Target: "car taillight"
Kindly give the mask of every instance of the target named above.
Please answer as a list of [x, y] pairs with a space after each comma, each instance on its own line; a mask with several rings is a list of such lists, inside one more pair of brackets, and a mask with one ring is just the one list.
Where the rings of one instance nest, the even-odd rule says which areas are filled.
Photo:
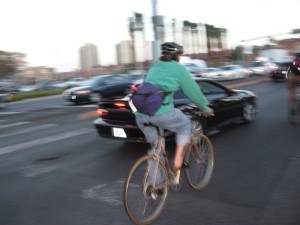
[[108, 113], [108, 111], [103, 109], [97, 109], [97, 111], [96, 111], [98, 116], [101, 117], [106, 116]]
[[126, 109], [126, 104], [124, 103], [115, 103], [113, 104], [119, 108], [120, 109], [124, 109], [122, 110]]

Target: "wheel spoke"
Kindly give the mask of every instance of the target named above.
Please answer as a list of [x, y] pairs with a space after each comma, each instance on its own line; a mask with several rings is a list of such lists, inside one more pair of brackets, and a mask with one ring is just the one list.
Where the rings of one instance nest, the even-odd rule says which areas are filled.
[[192, 145], [189, 149], [186, 154], [187, 154], [185, 159], [189, 165], [189, 167], [185, 169], [186, 178], [191, 187], [197, 190], [203, 190], [209, 182], [211, 178], [213, 172], [214, 160], [214, 154], [213, 147], [209, 139], [205, 135], [201, 134], [193, 142], [192, 140]]

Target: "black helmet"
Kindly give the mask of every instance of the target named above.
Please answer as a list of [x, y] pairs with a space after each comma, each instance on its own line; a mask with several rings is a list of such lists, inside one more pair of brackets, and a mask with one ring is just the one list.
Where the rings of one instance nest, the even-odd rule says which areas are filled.
[[161, 45], [161, 54], [166, 55], [173, 55], [173, 56], [177, 54], [183, 54], [183, 46], [180, 45], [174, 42], [167, 42]]

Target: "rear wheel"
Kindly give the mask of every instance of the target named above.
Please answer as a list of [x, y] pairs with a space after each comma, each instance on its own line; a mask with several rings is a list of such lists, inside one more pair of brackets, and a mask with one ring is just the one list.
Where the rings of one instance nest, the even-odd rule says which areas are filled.
[[211, 142], [208, 137], [201, 133], [194, 138], [188, 147], [185, 158], [185, 162], [187, 163], [187, 167], [185, 169], [185, 174], [188, 182], [190, 186], [196, 190], [202, 191], [209, 183], [213, 173], [214, 165], [214, 151], [213, 146]]
[[[123, 201], [126, 212], [129, 218], [136, 224], [148, 224], [152, 223], [157, 220], [160, 215], [164, 209], [168, 194], [169, 188], [167, 171], [164, 165], [161, 160], [157, 165], [157, 160], [155, 160], [154, 156], [148, 155], [142, 157], [134, 164], [129, 173], [124, 185]], [[150, 166], [152, 171], [160, 171], [161, 179], [159, 182], [158, 180], [158, 175], [154, 176], [153, 173], [150, 173]], [[164, 183], [160, 181], [164, 179]]]

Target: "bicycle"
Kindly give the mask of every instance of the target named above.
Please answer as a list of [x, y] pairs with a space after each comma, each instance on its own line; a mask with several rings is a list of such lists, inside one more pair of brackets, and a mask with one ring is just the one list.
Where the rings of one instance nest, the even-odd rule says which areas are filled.
[[[165, 137], [175, 133], [170, 131], [160, 132], [160, 128], [152, 124], [147, 125], [153, 126], [157, 129], [158, 135], [157, 141], [152, 147], [153, 154], [143, 156], [136, 161], [130, 170], [124, 184], [123, 195], [123, 201], [126, 212], [128, 216], [134, 223], [139, 225], [150, 224], [157, 220], [161, 214], [165, 206], [169, 192], [170, 185], [172, 190], [176, 192], [180, 190], [182, 184], [182, 180], [180, 174], [180, 170], [174, 172], [170, 165], [168, 155], [164, 143]], [[186, 146], [183, 167], [187, 182], [194, 190], [201, 191], [206, 187], [210, 181], [213, 173], [214, 165], [214, 150], [211, 140], [203, 133], [202, 126], [203, 122], [199, 121], [199, 113], [193, 105], [182, 109], [190, 118], [192, 122], [192, 132], [190, 144]]]

